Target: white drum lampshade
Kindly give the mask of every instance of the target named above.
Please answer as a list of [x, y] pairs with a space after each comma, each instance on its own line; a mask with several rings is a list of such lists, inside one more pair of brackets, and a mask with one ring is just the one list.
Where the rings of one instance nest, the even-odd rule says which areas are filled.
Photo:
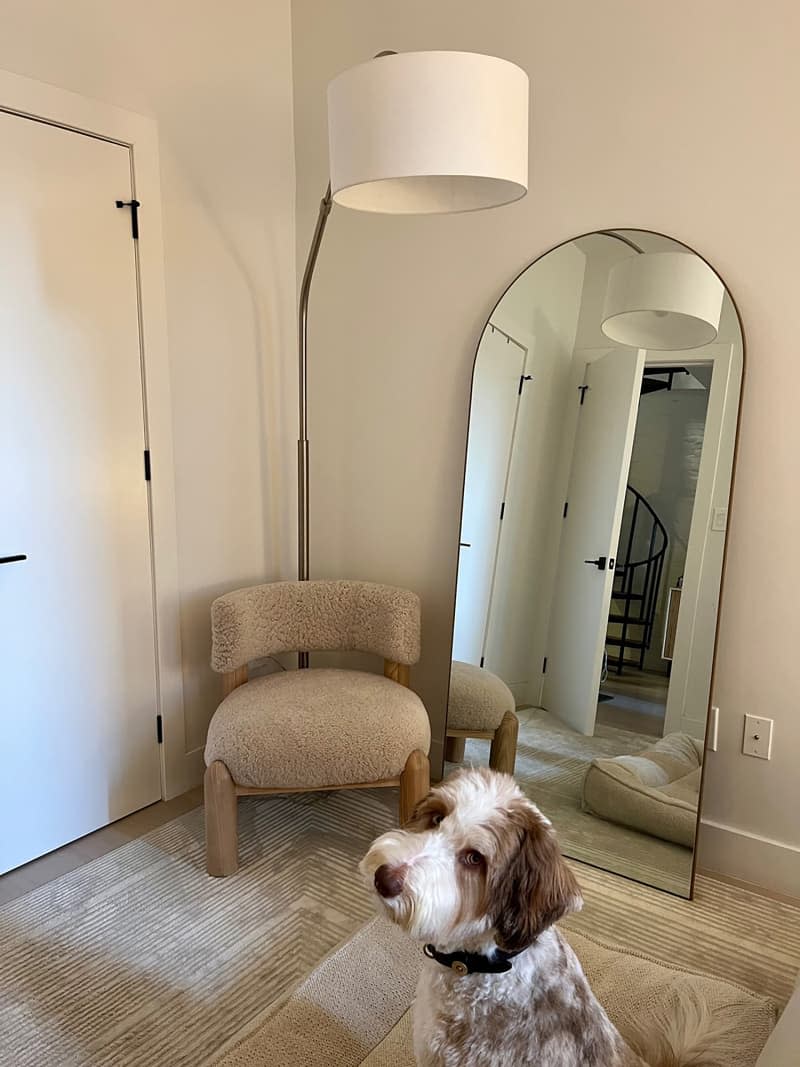
[[363, 63], [340, 74], [328, 86], [328, 105], [331, 193], [336, 204], [365, 211], [405, 214], [443, 213], [472, 211], [509, 203], [525, 195], [528, 183], [528, 75], [516, 65], [503, 59], [473, 53], [440, 51], [390, 54]]
[[702, 259], [690, 252], [636, 253], [618, 263], [610, 270], [602, 323], [603, 333], [613, 341], [630, 347], [653, 350], [680, 351], [699, 347], [713, 342], [717, 337], [725, 288], [720, 279]]

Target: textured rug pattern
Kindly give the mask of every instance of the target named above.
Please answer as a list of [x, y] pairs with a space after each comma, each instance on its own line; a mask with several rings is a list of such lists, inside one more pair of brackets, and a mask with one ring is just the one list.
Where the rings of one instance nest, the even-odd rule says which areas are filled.
[[[611, 870], [637, 880], [680, 895], [688, 894], [692, 859], [690, 850], [622, 826], [618, 826], [580, 810], [583, 779], [591, 759], [637, 753], [647, 748], [655, 737], [601, 724], [597, 725], [594, 738], [580, 735], [541, 709], [520, 709], [517, 713], [520, 720], [516, 768], [516, 777], [527, 794], [555, 824], [564, 853], [587, 864]], [[489, 742], [469, 740], [466, 747], [465, 764], [484, 765], [488, 763]]]
[[[396, 798], [393, 791], [361, 791], [301, 797], [256, 798], [240, 803], [241, 871], [228, 879], [210, 879], [205, 875], [202, 808], [195, 810], [0, 909], [0, 1064], [32, 1067], [199, 1067], [273, 1010], [317, 963], [373, 915], [373, 906], [358, 877], [356, 865], [371, 839], [396, 823]], [[574, 864], [587, 904], [565, 927], [681, 967], [713, 973], [784, 1003], [800, 967], [800, 909], [699, 877], [695, 902], [687, 902], [582, 865]], [[383, 974], [391, 974], [400, 954], [394, 950], [381, 964]], [[363, 964], [357, 975], [366, 987], [376, 983]], [[265, 1059], [262, 1067], [283, 1067], [278, 1059]]]
[[269, 1003], [277, 1000], [374, 912], [371, 901], [359, 882], [356, 866], [371, 840], [396, 821], [396, 791], [376, 790], [301, 797], [261, 798], [240, 802], [240, 873], [227, 879], [211, 879], [205, 874], [202, 809], [198, 809], [0, 909], [0, 1063], [19, 1067], [194, 1067]]
[[[366, 1067], [414, 1067], [409, 1006], [423, 960], [420, 948], [382, 918], [369, 923], [311, 974], [280, 1009], [260, 1021], [213, 1061], [215, 1067]], [[666, 966], [645, 956], [624, 952], [571, 929], [566, 935], [581, 962], [596, 995], [624, 1036], [633, 1034], [653, 1012], [663, 1010], [670, 1016], [691, 989], [730, 1030], [719, 1042], [715, 1063], [725, 1063], [727, 1067], [752, 1067], [774, 1025], [776, 1015], [774, 1003], [731, 982]]]

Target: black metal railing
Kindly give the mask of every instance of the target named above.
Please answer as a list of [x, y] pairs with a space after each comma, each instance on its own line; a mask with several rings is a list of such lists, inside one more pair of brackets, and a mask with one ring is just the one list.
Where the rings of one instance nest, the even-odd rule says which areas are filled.
[[[628, 484], [619, 545], [624, 548], [623, 557], [617, 557], [609, 623], [619, 625], [621, 629], [619, 635], [608, 634], [606, 644], [618, 650], [618, 657], [608, 657], [608, 666], [620, 675], [626, 665], [643, 669], [646, 652], [651, 645], [665, 558], [669, 540], [665, 527], [645, 497], [632, 486]], [[625, 655], [632, 650], [638, 658], [632, 660]]]

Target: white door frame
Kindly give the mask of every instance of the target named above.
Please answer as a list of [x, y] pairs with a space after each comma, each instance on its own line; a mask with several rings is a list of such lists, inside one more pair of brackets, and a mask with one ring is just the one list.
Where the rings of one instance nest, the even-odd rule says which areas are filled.
[[[680, 731], [689, 733], [703, 743], [708, 721], [727, 526], [727, 517], [730, 501], [741, 386], [742, 368], [735, 358], [735, 344], [715, 342], [707, 346], [684, 353], [647, 352], [646, 365], [712, 365], [712, 371], [698, 476], [684, 566], [684, 579], [667, 698], [664, 733]], [[712, 515], [715, 509], [724, 509], [726, 521], [718, 528], [712, 527]], [[701, 709], [700, 717], [687, 713], [687, 707]]]
[[184, 708], [180, 630], [176, 513], [170, 385], [168, 357], [158, 140], [155, 120], [5, 71], [0, 71], [0, 110], [115, 142], [130, 149], [132, 195], [142, 203], [140, 236], [137, 247], [141, 325], [145, 438], [151, 453], [153, 474], [149, 487], [151, 546], [156, 641], [157, 713], [162, 716], [163, 743], [160, 747], [162, 796], [166, 799], [186, 791], [200, 780], [203, 762], [202, 749], [187, 753]]

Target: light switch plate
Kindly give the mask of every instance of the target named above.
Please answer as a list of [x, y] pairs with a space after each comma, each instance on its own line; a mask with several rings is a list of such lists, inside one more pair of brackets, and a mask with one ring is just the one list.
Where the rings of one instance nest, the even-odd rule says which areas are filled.
[[751, 715], [745, 715], [744, 736], [742, 750], [743, 754], [769, 760], [771, 755], [773, 720]]
[[716, 507], [712, 509], [711, 531], [725, 532], [727, 525], [727, 517], [728, 511], [727, 507]]

